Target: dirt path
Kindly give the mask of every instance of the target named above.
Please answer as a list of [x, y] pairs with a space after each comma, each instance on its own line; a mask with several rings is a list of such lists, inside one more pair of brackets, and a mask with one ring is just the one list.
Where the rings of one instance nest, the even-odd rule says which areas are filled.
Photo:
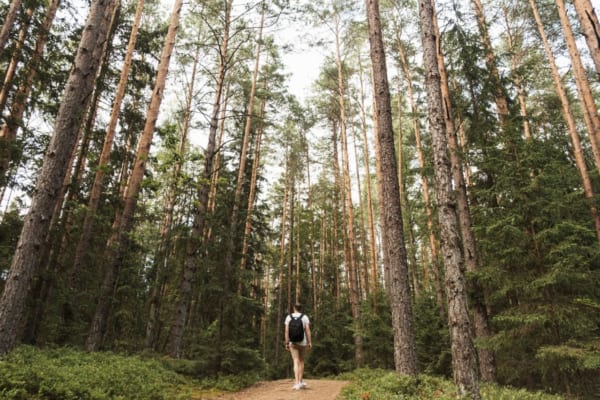
[[341, 392], [342, 387], [350, 383], [346, 381], [322, 380], [305, 380], [307, 388], [300, 390], [292, 390], [293, 380], [288, 379], [266, 382], [260, 382], [240, 392], [224, 395], [214, 398], [216, 400], [303, 400], [335, 400]]

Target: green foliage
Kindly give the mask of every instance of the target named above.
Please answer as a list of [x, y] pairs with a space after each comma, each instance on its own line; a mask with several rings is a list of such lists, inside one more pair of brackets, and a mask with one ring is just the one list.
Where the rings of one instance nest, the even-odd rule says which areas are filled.
[[[424, 375], [420, 375], [416, 377], [403, 376], [388, 370], [379, 370], [361, 369], [340, 376], [339, 379], [351, 380], [353, 383], [342, 390], [341, 400], [352, 400], [356, 399], [367, 400], [428, 400], [432, 399], [449, 400], [454, 400], [458, 399], [456, 386], [449, 380], [443, 378]], [[480, 387], [481, 399], [486, 400], [560, 400], [562, 397], [535, 392], [484, 384]]]
[[0, 292], [3, 287], [5, 276], [8, 272], [14, 251], [16, 247], [18, 239], [23, 222], [19, 216], [17, 211], [13, 210], [4, 214], [0, 225]]
[[325, 303], [321, 305], [322, 312], [316, 317], [311, 319], [311, 331], [313, 335], [313, 348], [306, 362], [306, 372], [312, 375], [317, 376], [337, 375], [342, 372], [352, 370], [354, 364], [353, 360], [354, 352], [353, 339], [351, 327], [352, 321], [349, 305], [346, 303], [343, 308], [337, 307], [333, 304]]
[[0, 361], [0, 399], [60, 399], [64, 400], [87, 399], [101, 400], [106, 399], [141, 399], [148, 400], [171, 399], [176, 386], [184, 383], [183, 378], [165, 368], [161, 363], [155, 360], [143, 360], [137, 357], [126, 357], [108, 353], [85, 353], [66, 348], [43, 350], [22, 345]]
[[420, 296], [414, 304], [413, 313], [414, 317], [415, 337], [417, 348], [417, 357], [419, 369], [422, 373], [429, 374], [450, 376], [451, 370], [450, 334], [447, 326], [440, 317], [435, 301], [432, 297]]

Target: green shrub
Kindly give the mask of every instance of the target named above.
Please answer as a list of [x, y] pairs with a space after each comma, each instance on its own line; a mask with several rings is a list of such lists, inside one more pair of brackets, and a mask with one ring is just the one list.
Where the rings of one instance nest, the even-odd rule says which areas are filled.
[[107, 353], [87, 353], [65, 348], [44, 350], [22, 345], [0, 361], [0, 399], [54, 399], [69, 400], [138, 399], [151, 400], [172, 399], [177, 386], [184, 384], [184, 379], [155, 360], [143, 360], [138, 357], [128, 357]]
[[[395, 371], [362, 369], [349, 373], [340, 375], [340, 379], [349, 380], [353, 382], [342, 390], [341, 400], [352, 400], [356, 399], [371, 400], [428, 400], [432, 399], [445, 400], [457, 400], [456, 388], [452, 381], [444, 378], [425, 375], [420, 375], [416, 378], [398, 375]], [[537, 392], [530, 392], [492, 385], [482, 384], [480, 392], [483, 400], [559, 400], [562, 398]]]

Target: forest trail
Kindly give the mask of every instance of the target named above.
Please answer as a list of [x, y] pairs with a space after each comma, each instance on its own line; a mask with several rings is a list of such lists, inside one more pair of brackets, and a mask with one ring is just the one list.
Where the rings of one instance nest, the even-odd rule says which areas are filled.
[[239, 392], [222, 395], [210, 399], [216, 400], [294, 400], [298, 399], [323, 400], [335, 400], [340, 393], [342, 388], [350, 382], [346, 381], [324, 380], [305, 380], [307, 388], [300, 390], [292, 390], [293, 380], [287, 379], [267, 382], [261, 382]]

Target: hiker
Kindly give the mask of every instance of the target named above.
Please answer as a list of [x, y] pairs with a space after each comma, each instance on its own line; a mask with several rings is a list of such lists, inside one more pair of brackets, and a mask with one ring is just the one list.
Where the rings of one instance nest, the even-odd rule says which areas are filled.
[[306, 385], [303, 380], [304, 366], [304, 358], [307, 350], [312, 348], [311, 334], [310, 327], [310, 322], [308, 316], [302, 313], [302, 306], [298, 303], [293, 306], [293, 312], [286, 317], [285, 322], [285, 342], [286, 350], [290, 351], [293, 361], [293, 365], [295, 381], [293, 388], [295, 390], [306, 388]]

